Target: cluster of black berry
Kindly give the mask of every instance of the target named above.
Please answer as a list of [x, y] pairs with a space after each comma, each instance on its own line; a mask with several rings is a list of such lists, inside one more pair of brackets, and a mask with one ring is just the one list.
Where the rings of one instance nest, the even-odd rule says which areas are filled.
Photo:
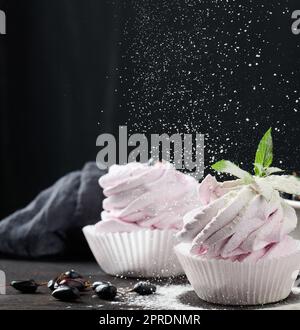
[[[118, 293], [118, 288], [109, 282], [98, 281], [93, 283], [91, 283], [76, 271], [70, 270], [59, 275], [47, 283], [39, 283], [32, 279], [31, 280], [13, 281], [11, 282], [11, 286], [22, 293], [35, 293], [40, 286], [47, 286], [52, 292], [52, 296], [57, 299], [63, 301], [74, 301], [80, 298], [80, 293], [92, 289], [99, 298], [106, 300], [114, 300]], [[140, 295], [149, 295], [156, 292], [156, 286], [148, 282], [139, 282], [132, 288], [126, 292], [135, 292]]]

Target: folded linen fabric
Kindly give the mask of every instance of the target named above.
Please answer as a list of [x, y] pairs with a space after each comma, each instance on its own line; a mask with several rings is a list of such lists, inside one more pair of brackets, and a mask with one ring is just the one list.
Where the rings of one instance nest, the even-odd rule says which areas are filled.
[[83, 226], [96, 223], [99, 219], [100, 215], [103, 196], [102, 191], [98, 184], [98, 178], [106, 172], [98, 169], [95, 163], [90, 162], [85, 164], [82, 170], [69, 173], [60, 179], [51, 187], [43, 191], [28, 205], [23, 209], [17, 211], [0, 222], [0, 256], [20, 257], [27, 258], [55, 257], [59, 256], [68, 257], [80, 257], [90, 254], [89, 250], [81, 230]]

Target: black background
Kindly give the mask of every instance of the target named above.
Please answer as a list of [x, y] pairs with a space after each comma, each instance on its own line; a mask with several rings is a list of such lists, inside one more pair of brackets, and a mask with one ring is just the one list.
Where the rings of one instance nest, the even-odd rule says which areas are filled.
[[206, 167], [215, 160], [225, 158], [241, 163], [249, 170], [258, 140], [271, 125], [274, 129], [275, 151], [275, 165], [291, 170], [300, 168], [299, 140], [300, 82], [300, 37], [291, 33], [291, 12], [300, 8], [299, 2], [291, 0], [263, 1], [204, 1], [126, 0], [122, 1], [104, 0], [0, 0], [0, 8], [7, 13], [7, 36], [0, 35], [0, 158], [0, 218], [26, 204], [41, 190], [69, 171], [80, 168], [85, 162], [96, 158], [96, 137], [103, 132], [116, 133], [119, 124], [127, 124], [131, 133], [190, 133], [195, 131], [206, 134]]

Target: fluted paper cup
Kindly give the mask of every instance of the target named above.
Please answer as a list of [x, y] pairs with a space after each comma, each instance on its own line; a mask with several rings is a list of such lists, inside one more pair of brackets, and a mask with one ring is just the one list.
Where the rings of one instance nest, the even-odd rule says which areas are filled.
[[83, 232], [87, 240], [93, 254], [100, 267], [107, 273], [113, 275], [136, 277], [164, 277], [177, 276], [184, 273], [182, 268], [174, 252], [174, 246], [177, 242], [175, 237], [176, 231], [172, 230], [141, 230], [133, 232], [107, 233], [100, 233], [95, 231], [95, 226], [90, 225], [83, 228]]
[[256, 262], [250, 261], [239, 262], [237, 261], [233, 262], [228, 260], [208, 259], [190, 254], [190, 244], [182, 243], [175, 247], [175, 251], [188, 279], [198, 296], [202, 299], [211, 303], [229, 305], [250, 305], [265, 304], [279, 301], [287, 298], [290, 293], [300, 268], [300, 250], [283, 257], [268, 259], [263, 259]]

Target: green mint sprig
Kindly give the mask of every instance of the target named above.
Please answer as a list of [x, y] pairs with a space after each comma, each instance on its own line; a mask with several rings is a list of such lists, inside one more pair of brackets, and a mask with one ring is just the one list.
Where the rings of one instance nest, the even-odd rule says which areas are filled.
[[272, 129], [270, 128], [264, 135], [259, 144], [256, 152], [254, 165], [254, 169], [255, 175], [260, 176], [264, 176], [265, 169], [271, 166], [273, 161], [273, 148], [272, 133], [271, 135]]
[[229, 161], [225, 160], [220, 160], [211, 166], [215, 171], [220, 172], [227, 173], [237, 177], [246, 181], [252, 181], [252, 177], [251, 174], [246, 171], [242, 170], [240, 167], [233, 163]]
[[[273, 160], [273, 150], [272, 129], [270, 128], [264, 135], [259, 144], [256, 152], [254, 166], [254, 172], [256, 177], [266, 177], [275, 173], [282, 172], [284, 171], [276, 167], [271, 167]], [[229, 161], [225, 160], [221, 160], [212, 165], [212, 169], [218, 172], [228, 173], [241, 179], [246, 183], [249, 183], [253, 181], [252, 175], [235, 164]]]

